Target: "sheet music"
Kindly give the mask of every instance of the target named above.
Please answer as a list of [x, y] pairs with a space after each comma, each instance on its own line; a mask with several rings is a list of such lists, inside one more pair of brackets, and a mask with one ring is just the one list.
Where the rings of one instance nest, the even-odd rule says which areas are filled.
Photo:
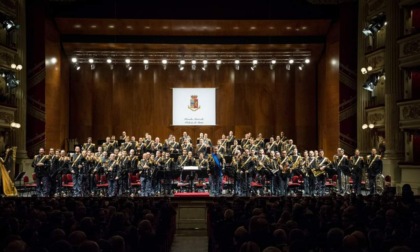
[[198, 166], [185, 166], [181, 169], [186, 170], [198, 170]]

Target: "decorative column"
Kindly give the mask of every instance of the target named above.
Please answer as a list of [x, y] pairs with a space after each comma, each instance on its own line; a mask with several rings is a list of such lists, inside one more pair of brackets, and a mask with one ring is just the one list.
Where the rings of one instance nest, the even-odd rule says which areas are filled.
[[369, 145], [370, 141], [369, 140], [370, 136], [368, 131], [362, 129], [363, 124], [367, 123], [367, 117], [365, 108], [368, 106], [370, 93], [363, 89], [363, 82], [365, 81], [365, 77], [360, 71], [361, 67], [366, 67], [365, 57], [366, 43], [366, 38], [362, 32], [364, 27], [367, 14], [367, 6], [366, 1], [359, 1], [358, 32], [358, 55], [357, 78], [357, 127], [357, 147], [360, 151], [362, 155], [366, 155], [369, 151], [370, 147]]
[[17, 0], [17, 23], [21, 25], [17, 33], [17, 52], [19, 63], [23, 66], [22, 70], [17, 72], [17, 78], [20, 82], [20, 84], [17, 88], [16, 93], [17, 112], [16, 110], [15, 118], [16, 122], [21, 124], [21, 128], [14, 130], [13, 135], [14, 144], [17, 146], [16, 163], [19, 169], [19, 172], [25, 171], [29, 174], [31, 174], [33, 170], [31, 166], [31, 161], [28, 157], [26, 149], [26, 133], [27, 127], [26, 123], [27, 105], [27, 74], [26, 51], [26, 11], [25, 0]]
[[399, 68], [398, 59], [398, 47], [397, 40], [401, 32], [402, 27], [401, 23], [402, 15], [402, 10], [399, 8], [398, 1], [386, 1], [386, 16], [387, 24], [386, 28], [385, 69], [386, 80], [385, 85], [385, 131], [386, 151], [383, 159], [384, 167], [383, 174], [387, 175], [391, 175], [393, 184], [401, 182], [401, 173], [397, 163], [403, 160], [404, 138], [403, 133], [399, 128], [399, 112], [397, 104], [397, 101], [403, 99], [403, 90], [404, 86], [402, 77], [402, 73]]

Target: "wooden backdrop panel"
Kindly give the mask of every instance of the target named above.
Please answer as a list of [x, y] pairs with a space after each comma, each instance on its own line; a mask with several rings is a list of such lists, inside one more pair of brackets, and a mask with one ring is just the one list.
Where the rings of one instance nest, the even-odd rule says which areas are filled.
[[[77, 138], [83, 142], [87, 136], [93, 136], [95, 141], [113, 135], [120, 136], [122, 131], [126, 131], [129, 136], [143, 137], [146, 132], [154, 137], [159, 136], [162, 141], [170, 134], [174, 134], [178, 139], [185, 130], [194, 139], [198, 138], [200, 132], [207, 133], [214, 142], [232, 129], [237, 138], [242, 138], [245, 133], [251, 132], [254, 137], [260, 132], [265, 137], [279, 135], [280, 131], [284, 131], [286, 135], [293, 138], [297, 136], [303, 141], [308, 135], [302, 131], [315, 127], [316, 123], [314, 111], [315, 107], [311, 102], [302, 109], [296, 109], [297, 106], [302, 106], [305, 101], [314, 96], [316, 74], [314, 70], [301, 72], [305, 76], [299, 79], [295, 77], [294, 71], [287, 71], [283, 65], [278, 65], [275, 70], [270, 70], [269, 66], [261, 65], [255, 71], [251, 71], [248, 65], [241, 65], [241, 70], [235, 70], [234, 65], [223, 65], [218, 71], [214, 65], [209, 65], [206, 71], [202, 71], [199, 64], [194, 72], [189, 65], [181, 72], [176, 65], [169, 65], [165, 71], [161, 65], [151, 65], [148, 70], [144, 69], [143, 65], [135, 64], [130, 72], [125, 65], [117, 65], [111, 70], [109, 65], [103, 64], [91, 70], [88, 65], [83, 65], [81, 71], [71, 70], [70, 87], [70, 138]], [[216, 126], [172, 126], [172, 90], [176, 87], [216, 87]], [[298, 102], [295, 101], [297, 94], [306, 90], [306, 85], [310, 86], [311, 92]], [[297, 113], [309, 113], [309, 119], [301, 120], [295, 120]], [[316, 143], [316, 139], [305, 141], [307, 145]], [[299, 88], [295, 87], [297, 81], [301, 82]], [[299, 129], [295, 129], [297, 125], [301, 125]]]

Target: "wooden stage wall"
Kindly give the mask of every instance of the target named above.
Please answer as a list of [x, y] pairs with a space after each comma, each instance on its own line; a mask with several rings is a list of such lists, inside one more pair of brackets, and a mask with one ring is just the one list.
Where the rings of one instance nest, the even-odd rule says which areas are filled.
[[[193, 72], [187, 64], [185, 71], [179, 71], [177, 65], [168, 65], [167, 71], [160, 65], [151, 65], [147, 71], [143, 69], [143, 65], [134, 65], [130, 72], [123, 64], [115, 65], [112, 71], [107, 64], [98, 64], [93, 71], [89, 66], [84, 64], [78, 72], [73, 67], [70, 71], [70, 122], [69, 137], [78, 139], [79, 143], [84, 142], [89, 135], [96, 141], [115, 134], [118, 138], [123, 130], [137, 138], [148, 132], [154, 137], [159, 136], [162, 140], [172, 133], [178, 138], [186, 130], [194, 140], [202, 132], [208, 133], [213, 141], [232, 130], [237, 138], [242, 138], [245, 133], [251, 132], [254, 136], [261, 132], [266, 138], [284, 131], [287, 136], [293, 138], [300, 148], [318, 148], [316, 98], [316, 64], [310, 63], [301, 72], [297, 68], [287, 71], [284, 65], [277, 65], [275, 71], [270, 70], [268, 65], [259, 65], [256, 71], [251, 71], [249, 65], [241, 65], [240, 71], [235, 70], [233, 65], [224, 65], [217, 71], [214, 65], [209, 65], [206, 71], [202, 71], [199, 67]], [[172, 126], [172, 87], [216, 87], [216, 120], [217, 126]]]

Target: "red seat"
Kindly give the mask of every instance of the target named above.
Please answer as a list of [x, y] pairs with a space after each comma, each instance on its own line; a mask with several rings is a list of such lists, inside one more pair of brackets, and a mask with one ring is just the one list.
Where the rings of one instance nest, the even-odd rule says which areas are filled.
[[294, 192], [295, 194], [297, 190], [298, 190], [301, 185], [300, 181], [300, 177], [298, 176], [293, 176], [291, 180], [288, 184], [288, 188]]
[[337, 183], [338, 175], [332, 175], [334, 176], [330, 179], [327, 179], [325, 183], [325, 187], [329, 190], [330, 194], [331, 192], [335, 187], [336, 189]]
[[[29, 182], [29, 178], [26, 174], [23, 178], [25, 192], [27, 192], [27, 196], [29, 196], [30, 192], [35, 192], [36, 190], [36, 186], [37, 186], [35, 182], [31, 183]], [[32, 175], [33, 179], [35, 177], [36, 179], [36, 175], [34, 174]]]

